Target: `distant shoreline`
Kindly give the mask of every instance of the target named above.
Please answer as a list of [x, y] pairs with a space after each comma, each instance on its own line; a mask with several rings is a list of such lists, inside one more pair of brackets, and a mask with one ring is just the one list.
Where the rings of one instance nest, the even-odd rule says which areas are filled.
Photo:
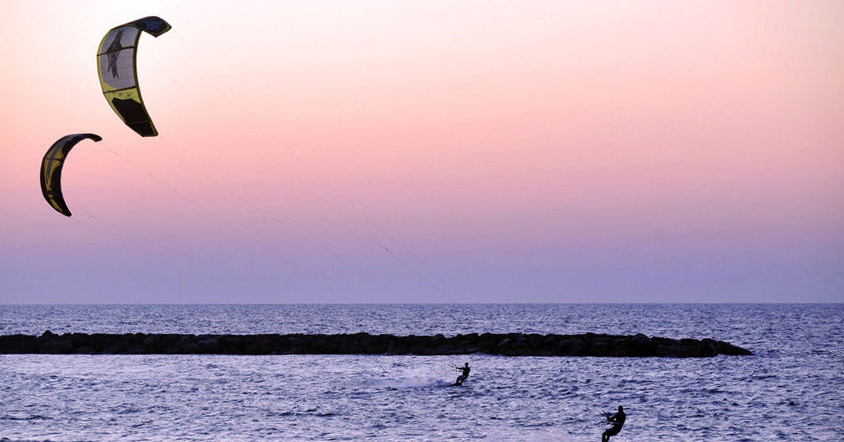
[[388, 334], [372, 335], [367, 333], [345, 334], [258, 334], [251, 335], [211, 334], [102, 334], [66, 333], [59, 335], [46, 330], [41, 336], [15, 334], [0, 336], [0, 354], [218, 354], [241, 355], [336, 354], [409, 355], [448, 355], [483, 354], [508, 356], [597, 357], [713, 357], [719, 355], [743, 356], [754, 354], [748, 350], [725, 342], [712, 339], [676, 339], [648, 336], [641, 334], [629, 336], [586, 333], [573, 335], [511, 333], [507, 334], [475, 333], [446, 337], [440, 334], [432, 336], [397, 336]]

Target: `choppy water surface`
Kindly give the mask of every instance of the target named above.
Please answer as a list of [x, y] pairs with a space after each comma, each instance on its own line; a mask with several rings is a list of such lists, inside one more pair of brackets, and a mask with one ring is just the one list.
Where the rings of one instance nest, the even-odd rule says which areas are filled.
[[[751, 349], [757, 356], [698, 359], [626, 358], [514, 358], [491, 356], [242, 356], [0, 355], [0, 439], [53, 441], [262, 440], [487, 440], [518, 441], [599, 440], [604, 425], [600, 413], [624, 405], [629, 416], [618, 441], [671, 441], [844, 440], [840, 422], [844, 378], [844, 305], [331, 305], [238, 306], [0, 306], [0, 334], [53, 332], [294, 333], [335, 333], [452, 334], [469, 332], [610, 333], [721, 339]], [[463, 387], [449, 386], [458, 373], [451, 367], [468, 361], [474, 370]]]

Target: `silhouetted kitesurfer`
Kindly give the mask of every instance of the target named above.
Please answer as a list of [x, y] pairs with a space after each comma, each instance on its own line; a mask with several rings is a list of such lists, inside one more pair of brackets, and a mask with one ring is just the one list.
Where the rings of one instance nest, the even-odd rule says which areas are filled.
[[610, 437], [618, 434], [621, 430], [624, 423], [626, 419], [626, 415], [623, 410], [623, 408], [620, 404], [618, 407], [618, 412], [613, 415], [609, 413], [606, 414], [607, 421], [613, 424], [610, 428], [603, 432], [602, 437], [602, 442], [608, 442]]
[[465, 367], [453, 367], [457, 370], [461, 371], [463, 373], [462, 374], [458, 376], [454, 385], [456, 386], [460, 386], [468, 377], [470, 371], [470, 367], [467, 361], [464, 366]]

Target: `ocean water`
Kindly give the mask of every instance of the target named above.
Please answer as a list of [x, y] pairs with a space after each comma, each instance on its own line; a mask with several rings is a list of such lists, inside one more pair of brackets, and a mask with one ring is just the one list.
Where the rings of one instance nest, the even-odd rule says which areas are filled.
[[[651, 304], [615, 305], [556, 304], [548, 305], [399, 305], [292, 305], [0, 306], [0, 334], [55, 332], [120, 333], [341, 333], [444, 334], [498, 332], [646, 334], [650, 336], [716, 338], [750, 349], [755, 356], [698, 359], [463, 356], [381, 356], [313, 355], [257, 356], [195, 355], [0, 355], [0, 438], [15, 441], [467, 441], [597, 441], [606, 426], [602, 414], [623, 405], [628, 417], [622, 432], [612, 441], [844, 441], [844, 304], [818, 305]], [[451, 386], [458, 373], [453, 367], [469, 361], [473, 371], [463, 387]]]

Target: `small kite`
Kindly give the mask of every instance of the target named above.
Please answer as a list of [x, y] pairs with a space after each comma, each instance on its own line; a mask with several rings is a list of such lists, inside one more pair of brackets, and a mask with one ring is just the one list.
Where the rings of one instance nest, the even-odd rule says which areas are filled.
[[63, 166], [69, 152], [76, 144], [85, 139], [91, 139], [97, 142], [103, 140], [100, 136], [90, 133], [84, 133], [82, 134], [74, 134], [65, 136], [56, 141], [47, 151], [44, 156], [41, 164], [40, 179], [41, 187], [43, 195], [46, 200], [55, 210], [64, 215], [70, 217], [71, 213], [64, 200], [61, 187], [61, 174]]

